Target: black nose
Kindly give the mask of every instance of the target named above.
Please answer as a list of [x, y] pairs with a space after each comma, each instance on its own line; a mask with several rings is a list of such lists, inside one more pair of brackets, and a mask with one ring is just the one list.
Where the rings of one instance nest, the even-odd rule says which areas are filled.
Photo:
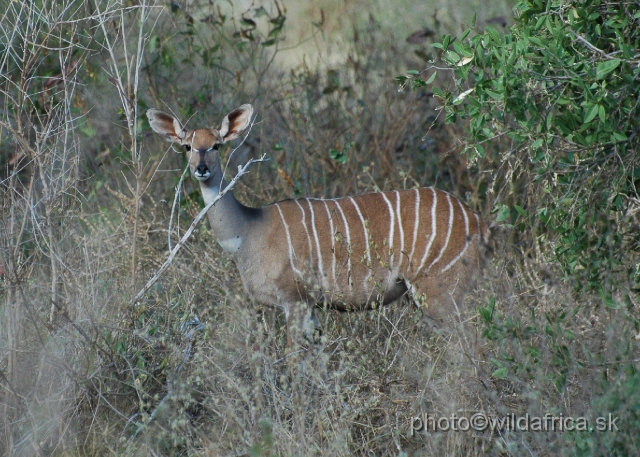
[[209, 171], [208, 166], [205, 164], [199, 164], [196, 169], [197, 174], [202, 175], [204, 175], [208, 173]]

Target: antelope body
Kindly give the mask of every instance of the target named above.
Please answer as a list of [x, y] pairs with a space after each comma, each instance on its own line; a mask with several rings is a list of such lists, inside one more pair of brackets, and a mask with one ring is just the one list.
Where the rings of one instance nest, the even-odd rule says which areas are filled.
[[[304, 308], [306, 304], [323, 305], [340, 310], [364, 310], [392, 302], [406, 294], [415, 300], [426, 299], [428, 316], [438, 319], [453, 313], [474, 282], [482, 261], [482, 244], [487, 242], [488, 231], [481, 219], [456, 197], [434, 188], [421, 188], [409, 190], [381, 192], [335, 199], [299, 199], [282, 201], [259, 208], [245, 207], [229, 191], [207, 213], [214, 235], [222, 248], [233, 256], [247, 291], [259, 302], [283, 308], [288, 318], [296, 308]], [[249, 126], [253, 110], [251, 105], [242, 105], [227, 115], [219, 129], [185, 130], [177, 119], [156, 109], [147, 113], [152, 129], [167, 140], [181, 145], [191, 152], [190, 166], [193, 175], [198, 179], [205, 202], [211, 202], [226, 185], [217, 150], [220, 145], [239, 136]]]

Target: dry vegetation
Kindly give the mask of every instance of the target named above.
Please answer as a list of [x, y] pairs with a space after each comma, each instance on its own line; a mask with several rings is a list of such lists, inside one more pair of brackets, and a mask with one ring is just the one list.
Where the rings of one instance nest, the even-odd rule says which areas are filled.
[[[147, 2], [13, 1], [0, 1], [0, 206], [0, 454], [20, 456], [169, 455], [261, 456], [326, 455], [603, 455], [612, 447], [629, 453], [637, 446], [640, 411], [638, 365], [638, 301], [616, 308], [604, 306], [600, 297], [576, 293], [571, 278], [563, 278], [543, 238], [496, 227], [493, 257], [460, 316], [454, 316], [449, 326], [432, 329], [418, 311], [400, 302], [369, 313], [347, 314], [319, 311], [324, 336], [303, 355], [304, 370], [292, 377], [286, 365], [283, 319], [279, 313], [249, 301], [231, 259], [216, 245], [205, 221], [142, 300], [131, 300], [166, 259], [170, 241], [174, 245], [203, 205], [195, 181], [186, 175], [176, 205], [174, 194], [187, 160], [152, 135], [143, 113], [151, 107], [174, 111], [189, 127], [219, 121], [223, 113], [246, 101], [257, 107], [258, 119], [249, 137], [230, 159], [230, 171], [265, 152], [271, 161], [254, 165], [234, 190], [240, 200], [253, 206], [299, 195], [324, 197], [433, 184], [457, 194], [489, 221], [510, 190], [507, 175], [488, 159], [470, 163], [457, 150], [460, 125], [445, 125], [427, 92], [399, 92], [392, 78], [406, 69], [424, 66], [428, 46], [399, 42], [373, 18], [353, 25], [344, 63], [330, 67], [307, 61], [286, 72], [277, 64], [287, 23], [283, 5], [265, 2], [265, 7], [222, 13], [214, 6], [174, 1], [170, 7]], [[409, 433], [412, 416], [469, 416], [476, 412], [597, 417], [611, 413], [619, 418], [619, 432], [465, 432]], [[485, 145], [488, 157], [513, 146], [504, 140]], [[324, 23], [316, 16], [313, 37], [321, 46]]]

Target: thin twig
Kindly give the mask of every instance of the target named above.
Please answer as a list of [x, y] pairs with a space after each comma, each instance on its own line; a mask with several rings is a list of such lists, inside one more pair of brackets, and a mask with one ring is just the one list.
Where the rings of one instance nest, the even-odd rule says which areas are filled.
[[[175, 192], [174, 199], [170, 216], [168, 231], [168, 247], [171, 252], [172, 246], [171, 237], [173, 224], [174, 214], [177, 214], [177, 209], [180, 193], [184, 179], [189, 168], [189, 164], [187, 164], [180, 178], [179, 182], [176, 187]], [[193, 155], [193, 150], [189, 153]]]
[[243, 166], [238, 166], [238, 173], [220, 193], [215, 199], [209, 203], [200, 211], [176, 246], [171, 250], [167, 259], [154, 275], [140, 291], [136, 294], [131, 303], [134, 304], [140, 300], [144, 295], [155, 283], [170, 265], [178, 252], [190, 237], [198, 224], [211, 208], [228, 192], [233, 189], [240, 177], [248, 173], [248, 167], [254, 163], [267, 161], [265, 153], [260, 159], [251, 159]]
[[613, 54], [609, 54], [593, 45], [586, 39], [579, 34], [571, 30], [570, 29], [571, 32], [574, 36], [576, 38], [590, 49], [595, 52], [596, 52], [609, 59], [618, 59]]

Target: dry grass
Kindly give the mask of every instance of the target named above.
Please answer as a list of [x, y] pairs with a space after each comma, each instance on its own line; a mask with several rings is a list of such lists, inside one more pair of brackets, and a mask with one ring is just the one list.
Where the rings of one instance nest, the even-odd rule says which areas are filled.
[[[142, 119], [146, 107], [171, 108], [190, 125], [219, 121], [220, 114], [245, 101], [258, 106], [258, 121], [245, 145], [231, 159], [231, 169], [267, 152], [272, 161], [256, 165], [234, 190], [243, 202], [258, 205], [297, 195], [332, 196], [433, 184], [460, 195], [488, 220], [496, 195], [487, 194], [493, 165], [489, 161], [469, 166], [455, 151], [459, 126], [444, 126], [427, 94], [398, 92], [392, 77], [421, 61], [406, 62], [414, 47], [393, 40], [375, 20], [360, 27], [341, 66], [301, 65], [285, 72], [273, 63], [273, 49], [231, 34], [231, 26], [191, 20], [197, 13], [185, 5], [174, 13], [156, 6], [63, 1], [53, 5], [7, 1], [0, 36], [1, 161], [0, 242], [2, 277], [0, 292], [0, 453], [7, 455], [254, 455], [602, 455], [607, 445], [632, 450], [638, 401], [631, 366], [637, 365], [638, 302], [616, 311], [603, 306], [599, 297], [574, 296], [570, 278], [559, 277], [542, 241], [496, 229], [494, 256], [464, 306], [466, 312], [434, 330], [418, 311], [400, 302], [369, 313], [345, 314], [319, 311], [324, 333], [319, 344], [308, 347], [302, 358], [304, 369], [294, 376], [286, 367], [283, 316], [248, 299], [233, 263], [216, 244], [206, 224], [201, 224], [171, 266], [140, 302], [130, 303], [134, 296], [166, 259], [170, 234], [174, 244], [201, 207], [196, 184], [187, 176], [179, 205], [177, 232], [167, 233], [176, 186], [186, 161], [155, 139]], [[609, 433], [462, 432], [410, 433], [411, 418], [426, 412], [435, 417], [475, 413], [592, 416], [613, 412], [621, 417], [619, 436]], [[496, 307], [488, 320], [476, 311], [494, 299]], [[330, 158], [330, 150], [345, 153], [346, 164]], [[268, 13], [277, 20], [278, 10], [272, 5]]]

